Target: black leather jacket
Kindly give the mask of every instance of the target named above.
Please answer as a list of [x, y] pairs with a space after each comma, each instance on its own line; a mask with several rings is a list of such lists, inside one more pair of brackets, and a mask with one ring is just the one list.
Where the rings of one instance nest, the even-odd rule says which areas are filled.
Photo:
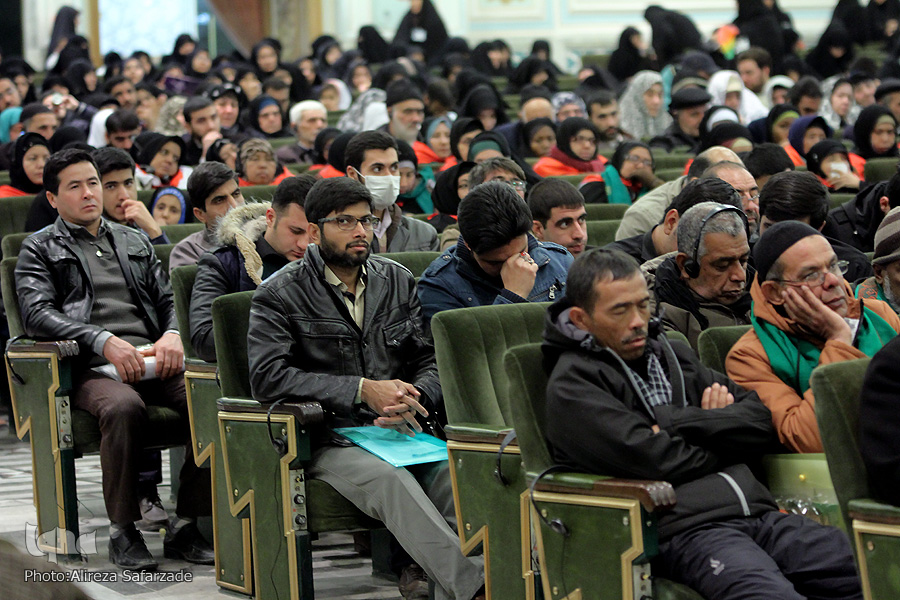
[[262, 283], [253, 296], [249, 325], [248, 348], [251, 386], [254, 399], [269, 403], [281, 399], [320, 402], [326, 412], [329, 427], [368, 425], [377, 416], [364, 404], [355, 404], [361, 378], [380, 380], [400, 379], [416, 386], [429, 410], [440, 406], [442, 399], [432, 342], [424, 327], [415, 281], [409, 270], [395, 262], [377, 255], [371, 255], [366, 264], [365, 311], [362, 331], [354, 322], [339, 292], [325, 280], [323, 262], [317, 246], [310, 245], [303, 260], [293, 262]]
[[[77, 341], [82, 356], [91, 356], [92, 344], [105, 329], [90, 323], [94, 294], [86, 260], [75, 239], [59, 217], [55, 223], [35, 233], [25, 240], [19, 254], [15, 274], [16, 284], [24, 328], [29, 336], [44, 339], [69, 339]], [[140, 309], [153, 340], [158, 339], [166, 330], [177, 329], [177, 324], [169, 279], [145, 234], [138, 230], [103, 220], [135, 303]]]

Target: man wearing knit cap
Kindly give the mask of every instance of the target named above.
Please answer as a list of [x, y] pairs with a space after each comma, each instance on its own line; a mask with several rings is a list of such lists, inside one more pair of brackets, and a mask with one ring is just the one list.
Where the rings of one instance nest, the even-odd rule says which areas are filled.
[[888, 214], [877, 229], [875, 236], [875, 249], [872, 264], [875, 274], [858, 285], [856, 289], [857, 298], [869, 300], [873, 299], [887, 302], [895, 312], [900, 313], [900, 208], [894, 208]]
[[421, 163], [425, 163], [423, 151], [431, 155], [431, 149], [417, 139], [424, 119], [425, 111], [425, 105], [421, 93], [415, 85], [408, 80], [402, 79], [393, 82], [387, 86], [385, 103], [390, 121], [379, 129], [398, 139], [402, 140], [413, 146]]
[[848, 263], [840, 260], [825, 237], [810, 225], [797, 221], [784, 221], [767, 228], [754, 248], [753, 257], [757, 273], [751, 289], [752, 305], [752, 328], [733, 346], [726, 359], [726, 373], [739, 385], [756, 392], [772, 413], [773, 422], [783, 444], [795, 452], [823, 452], [815, 415], [815, 401], [809, 381], [814, 368], [821, 365], [872, 356], [900, 332], [900, 318], [884, 301], [854, 299], [850, 285], [843, 278]]
[[875, 99], [878, 104], [888, 107], [896, 118], [900, 121], [900, 80], [892, 78], [887, 78], [875, 89]]
[[670, 152], [676, 148], [688, 146], [689, 152], [695, 153], [701, 144], [700, 131], [700, 123], [712, 98], [705, 90], [695, 87], [688, 87], [675, 92], [672, 96], [669, 108], [673, 121], [662, 134], [653, 138], [649, 146], [663, 148]]

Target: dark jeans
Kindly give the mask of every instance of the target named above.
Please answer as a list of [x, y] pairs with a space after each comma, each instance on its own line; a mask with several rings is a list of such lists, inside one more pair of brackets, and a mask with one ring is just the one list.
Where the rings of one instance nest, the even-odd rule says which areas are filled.
[[[148, 417], [146, 404], [169, 406], [181, 415], [185, 425], [184, 438], [188, 441], [188, 417], [184, 378], [182, 373], [164, 380], [156, 379], [131, 385], [113, 380], [88, 369], [76, 379], [73, 396], [73, 406], [91, 413], [98, 419], [102, 436], [100, 451], [104, 498], [109, 519], [115, 523], [129, 523], [140, 519], [138, 483], [145, 443], [144, 434]], [[211, 494], [209, 469], [197, 467], [192, 458], [192, 452], [189, 446], [188, 454], [179, 476], [180, 484], [176, 512], [180, 517], [196, 517], [211, 514]]]
[[847, 536], [836, 528], [823, 526], [799, 515], [770, 512], [758, 518], [734, 519], [705, 525], [674, 536], [660, 545], [660, 553], [653, 563], [655, 573], [687, 585], [705, 597], [720, 600], [789, 600], [862, 599], [862, 591]]

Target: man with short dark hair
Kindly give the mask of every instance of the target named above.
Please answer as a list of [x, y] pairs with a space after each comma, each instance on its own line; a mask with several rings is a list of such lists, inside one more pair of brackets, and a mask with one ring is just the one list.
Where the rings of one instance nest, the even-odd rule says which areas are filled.
[[597, 141], [598, 150], [613, 150], [622, 142], [630, 137], [619, 128], [619, 111], [618, 102], [614, 93], [607, 90], [602, 90], [587, 98], [586, 103], [590, 119], [599, 130], [600, 136]]
[[156, 125], [160, 109], [168, 99], [167, 95], [164, 91], [149, 83], [144, 82], [137, 84], [135, 93], [136, 101], [135, 112], [141, 122], [143, 130], [148, 131], [153, 131]]
[[183, 111], [185, 125], [189, 132], [183, 136], [185, 148], [180, 164], [191, 166], [199, 165], [205, 158], [206, 151], [214, 141], [221, 138], [218, 110], [212, 101], [204, 96], [195, 96], [188, 99], [184, 106]]
[[120, 108], [134, 109], [137, 102], [135, 85], [132, 82], [121, 75], [117, 75], [107, 80], [104, 85], [104, 92], [112, 96], [119, 104]]
[[211, 309], [212, 303], [217, 297], [234, 292], [253, 290], [271, 275], [289, 263], [303, 258], [309, 243], [309, 227], [304, 208], [305, 199], [316, 180], [311, 174], [284, 179], [278, 186], [271, 202], [248, 203], [233, 209], [226, 214], [216, 231], [216, 238], [220, 247], [203, 255], [200, 260], [191, 296], [190, 315], [191, 343], [197, 355], [204, 360], [213, 362], [216, 358]]
[[447, 250], [428, 267], [419, 282], [419, 291], [426, 323], [430, 324], [431, 317], [442, 310], [485, 305], [554, 300], [565, 292], [565, 275], [573, 259], [564, 248], [551, 242], [539, 242], [531, 233], [534, 221], [528, 206], [507, 183], [493, 181], [476, 187], [460, 202], [457, 217], [461, 234], [455, 246]]
[[59, 119], [53, 111], [42, 104], [37, 102], [25, 105], [20, 116], [19, 121], [22, 125], [22, 132], [38, 133], [48, 140], [53, 136], [59, 126]]
[[121, 149], [129, 153], [133, 160], [137, 151], [134, 145], [134, 140], [141, 132], [140, 125], [140, 121], [137, 115], [134, 111], [127, 109], [116, 109], [106, 120], [105, 124], [107, 144], [111, 147]]
[[745, 167], [754, 179], [759, 189], [762, 190], [772, 175], [782, 172], [795, 170], [795, 166], [781, 145], [773, 143], [764, 143], [757, 145], [743, 157], [743, 162]]
[[346, 173], [347, 177], [363, 183], [373, 196], [373, 212], [380, 222], [374, 227], [373, 252], [435, 251], [440, 247], [436, 230], [429, 224], [402, 214], [402, 210], [395, 204], [400, 191], [399, 156], [397, 142], [389, 135], [380, 131], [367, 131], [355, 135], [347, 145], [345, 153]]
[[[871, 356], [900, 331], [900, 319], [890, 306], [877, 300], [857, 301], [844, 277], [848, 264], [839, 258], [829, 242], [817, 229], [797, 220], [785, 220], [765, 229], [753, 251], [756, 279], [751, 288], [753, 303], [753, 328], [738, 340], [727, 355], [725, 365], [728, 375], [739, 385], [756, 392], [772, 413], [773, 422], [783, 444], [794, 452], [823, 452], [815, 412], [815, 399], [810, 384], [810, 375], [814, 368], [821, 365]], [[766, 190], [775, 184], [778, 177], [806, 173], [787, 173], [773, 177]]]
[[532, 214], [533, 224], [532, 233], [540, 242], [552, 242], [565, 247], [575, 258], [587, 248], [588, 237], [586, 226], [586, 213], [583, 196], [570, 182], [560, 179], [545, 178], [532, 188], [528, 198], [528, 206]]
[[891, 78], [887, 78], [880, 83], [874, 92], [874, 98], [877, 103], [887, 107], [900, 123], [900, 79]]
[[[777, 174], [771, 177], [764, 191], [759, 197], [760, 219], [759, 231], [760, 235], [770, 226], [779, 222], [791, 220], [803, 222], [820, 232], [824, 230], [829, 207], [828, 191], [813, 173], [805, 172], [791, 171]], [[847, 270], [842, 273], [848, 282], [856, 282], [873, 275], [873, 270], [866, 256], [851, 245], [830, 236], [825, 232], [824, 236], [839, 259], [848, 263]]]
[[823, 526], [801, 515], [781, 513], [774, 498], [749, 467], [777, 448], [770, 413], [755, 394], [740, 387], [726, 377], [704, 366], [686, 344], [668, 341], [651, 322], [649, 293], [636, 261], [621, 252], [596, 249], [579, 256], [568, 275], [566, 297], [550, 307], [544, 334], [544, 366], [550, 372], [543, 418], [554, 463], [576, 471], [619, 477], [672, 482], [677, 503], [675, 509], [661, 511], [658, 517], [659, 554], [653, 559], [653, 574], [687, 585], [705, 598], [740, 600], [751, 598], [837, 598], [861, 600], [862, 592], [847, 537], [836, 528]]
[[[181, 414], [183, 425], [188, 421], [183, 372], [183, 355], [168, 278], [145, 235], [102, 218], [101, 179], [91, 155], [81, 150], [64, 150], [51, 156], [44, 169], [44, 183], [49, 202], [60, 213], [56, 223], [24, 240], [15, 273], [25, 332], [35, 338], [76, 340], [80, 349], [74, 374], [72, 406], [97, 416], [102, 436], [100, 446], [104, 498], [111, 525], [109, 548], [110, 560], [119, 567], [137, 570], [155, 569], [157, 565], [133, 523], [141, 517], [138, 494], [138, 468], [146, 422], [146, 403], [153, 402], [171, 407]], [[214, 564], [213, 551], [194, 524], [195, 517], [209, 513], [209, 477], [189, 459], [182, 468], [176, 519], [164, 542], [166, 556], [204, 564]], [[111, 375], [102, 374], [93, 368], [106, 365]]]
[[[305, 204], [312, 242], [303, 260], [293, 262], [258, 286], [251, 306], [248, 347], [253, 398], [265, 403], [283, 400], [318, 401], [331, 419], [315, 441], [308, 476], [323, 481], [371, 517], [381, 520], [415, 561], [400, 573], [400, 589], [405, 598], [428, 597], [422, 569], [436, 585], [436, 597], [468, 600], [480, 594], [485, 577], [480, 558], [465, 558], [460, 551], [458, 538], [449, 525], [455, 518], [446, 462], [396, 468], [353, 444], [336, 443], [332, 428], [369, 424], [406, 433], [423, 430], [416, 416], [426, 417], [441, 407], [442, 398], [431, 340], [425, 333], [414, 277], [405, 267], [370, 253], [377, 217], [373, 214], [372, 197], [364, 186], [350, 178], [331, 178], [318, 181], [308, 193]], [[322, 344], [325, 335], [332, 343]]]
[[153, 245], [166, 244], [170, 243], [167, 237], [151, 214], [146, 205], [138, 199], [137, 188], [135, 180], [135, 164], [128, 153], [118, 148], [106, 147], [94, 151], [92, 155], [97, 165], [101, 180], [103, 199], [103, 213], [106, 218], [116, 223], [137, 228], [147, 235]]
[[799, 79], [791, 89], [789, 93], [789, 103], [796, 106], [801, 117], [818, 114], [823, 100], [823, 95], [818, 80], [812, 76], [804, 76]]
[[826, 224], [823, 229], [824, 233], [863, 252], [872, 252], [874, 248], [874, 237], [877, 229], [887, 213], [900, 205], [900, 173], [895, 173], [889, 180], [877, 182], [865, 188], [852, 199], [837, 207], [829, 210]]
[[6, 108], [22, 106], [22, 99], [20, 95], [13, 79], [7, 76], [0, 76], [0, 111], [5, 110]]
[[770, 78], [772, 66], [772, 57], [766, 49], [759, 47], [752, 47], [736, 55], [735, 62], [737, 70], [740, 75], [745, 87], [757, 95], [766, 107], [770, 108], [771, 101], [766, 102], [764, 91], [766, 84]]
[[204, 229], [186, 237], [174, 247], [170, 256], [170, 271], [177, 267], [197, 263], [204, 253], [216, 247], [214, 232], [221, 218], [231, 209], [245, 203], [239, 186], [237, 174], [224, 164], [216, 162], [206, 162], [195, 168], [188, 180], [187, 190], [193, 210], [194, 218], [205, 225]]
[[302, 163], [312, 164], [316, 160], [315, 151], [315, 140], [319, 132], [327, 126], [327, 111], [324, 105], [316, 100], [304, 100], [292, 106], [289, 112], [290, 126], [296, 137], [296, 144], [292, 144], [281, 147], [276, 152], [276, 157], [285, 164]]
[[262, 93], [268, 95], [277, 101], [283, 115], [287, 115], [290, 104], [290, 87], [281, 77], [275, 76], [266, 78], [262, 85]]

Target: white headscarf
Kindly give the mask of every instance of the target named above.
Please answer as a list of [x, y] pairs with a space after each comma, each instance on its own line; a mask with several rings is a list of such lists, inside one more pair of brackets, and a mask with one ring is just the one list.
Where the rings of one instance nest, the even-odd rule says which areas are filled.
[[115, 110], [111, 108], [107, 108], [98, 111], [94, 116], [91, 121], [87, 143], [95, 148], [101, 148], [108, 145], [106, 127], [106, 122], [109, 117]]
[[651, 117], [644, 102], [643, 96], [653, 85], [658, 84], [662, 85], [662, 78], [659, 72], [645, 70], [639, 72], [633, 77], [619, 101], [620, 127], [626, 132], [638, 140], [661, 135], [672, 122], [672, 117], [667, 111], [667, 106], [661, 106], [656, 117]]
[[738, 73], [734, 71], [723, 70], [713, 74], [709, 81], [707, 91], [712, 97], [712, 105], [724, 105], [729, 85], [740, 86], [741, 100], [738, 111], [743, 125], [748, 125], [751, 121], [768, 116], [768, 111], [756, 95], [745, 87]]

